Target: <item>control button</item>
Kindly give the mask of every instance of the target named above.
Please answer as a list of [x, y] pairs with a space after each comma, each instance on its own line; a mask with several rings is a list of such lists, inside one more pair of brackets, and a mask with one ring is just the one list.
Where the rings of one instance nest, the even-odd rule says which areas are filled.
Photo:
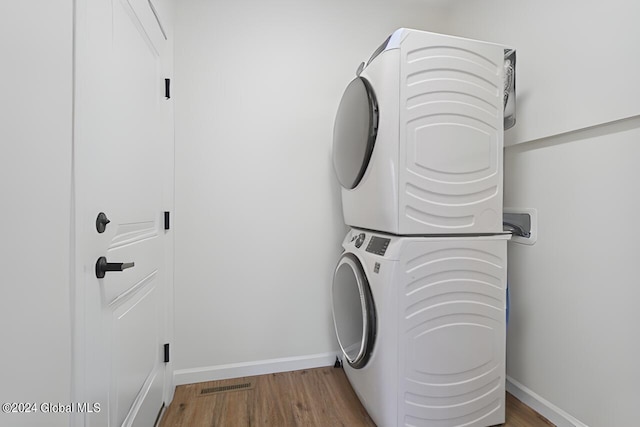
[[360, 233], [357, 238], [355, 242], [355, 244], [356, 248], [360, 248], [364, 242], [366, 235], [365, 237], [365, 233]]
[[368, 245], [366, 251], [377, 255], [384, 256], [388, 247], [390, 243], [390, 239], [373, 236], [370, 240]]

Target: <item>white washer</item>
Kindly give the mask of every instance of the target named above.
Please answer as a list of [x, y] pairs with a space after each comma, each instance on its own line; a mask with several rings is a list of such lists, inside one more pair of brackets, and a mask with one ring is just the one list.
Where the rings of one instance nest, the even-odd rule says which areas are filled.
[[[335, 172], [342, 186], [343, 218], [348, 225], [403, 235], [489, 233], [502, 233], [504, 105], [514, 105], [515, 87], [515, 52], [510, 50], [510, 61], [505, 60], [505, 47], [496, 44], [408, 29], [398, 29], [375, 52], [359, 75], [347, 86], [337, 112], [334, 128], [333, 159]], [[507, 119], [508, 127], [514, 122], [514, 115]], [[508, 104], [503, 93], [512, 94]]]
[[350, 383], [374, 422], [380, 427], [397, 426], [453, 426], [482, 427], [505, 423], [506, 245], [510, 235], [475, 237], [402, 237], [356, 229], [352, 229], [343, 242], [344, 252], [336, 267], [332, 289], [334, 325], [343, 356], [344, 368]]

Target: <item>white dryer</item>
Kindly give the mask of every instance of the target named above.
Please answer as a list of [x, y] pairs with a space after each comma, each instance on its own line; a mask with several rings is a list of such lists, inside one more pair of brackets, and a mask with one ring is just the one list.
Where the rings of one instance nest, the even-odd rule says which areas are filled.
[[344, 251], [335, 270], [332, 291], [334, 325], [343, 356], [344, 368], [350, 383], [374, 422], [380, 427], [399, 426], [453, 426], [482, 427], [505, 423], [506, 245], [510, 235], [474, 237], [402, 237], [352, 228], [343, 243]]
[[514, 116], [505, 117], [504, 108], [507, 103], [514, 113], [515, 51], [508, 51], [509, 59], [505, 61], [505, 47], [497, 44], [408, 29], [399, 29], [392, 34], [374, 53], [355, 79], [347, 86], [337, 112], [334, 127], [333, 158], [335, 172], [342, 186], [342, 202], [345, 223], [352, 226], [404, 235], [490, 233], [502, 232], [503, 165], [503, 130], [514, 123]]

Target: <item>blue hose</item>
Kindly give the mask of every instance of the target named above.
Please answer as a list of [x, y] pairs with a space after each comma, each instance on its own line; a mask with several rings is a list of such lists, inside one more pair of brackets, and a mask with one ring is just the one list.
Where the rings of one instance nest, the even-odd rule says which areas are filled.
[[509, 293], [509, 285], [507, 281], [506, 292], [506, 323], [508, 327], [509, 315], [510, 302]]

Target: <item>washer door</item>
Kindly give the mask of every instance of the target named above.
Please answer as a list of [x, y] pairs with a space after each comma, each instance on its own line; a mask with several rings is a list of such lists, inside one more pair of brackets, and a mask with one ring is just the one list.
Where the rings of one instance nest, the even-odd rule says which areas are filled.
[[374, 344], [376, 332], [376, 320], [374, 304], [370, 288], [361, 264], [357, 257], [351, 253], [346, 253], [341, 256], [335, 271], [332, 289], [333, 313], [334, 324], [338, 341], [342, 351], [349, 365], [357, 369], [365, 366], [369, 359]]
[[334, 169], [341, 185], [347, 189], [353, 189], [359, 184], [368, 166], [373, 150], [377, 134], [378, 122], [378, 106], [374, 92], [369, 82], [360, 76], [349, 83], [344, 93], [338, 109], [334, 125], [333, 156]]

